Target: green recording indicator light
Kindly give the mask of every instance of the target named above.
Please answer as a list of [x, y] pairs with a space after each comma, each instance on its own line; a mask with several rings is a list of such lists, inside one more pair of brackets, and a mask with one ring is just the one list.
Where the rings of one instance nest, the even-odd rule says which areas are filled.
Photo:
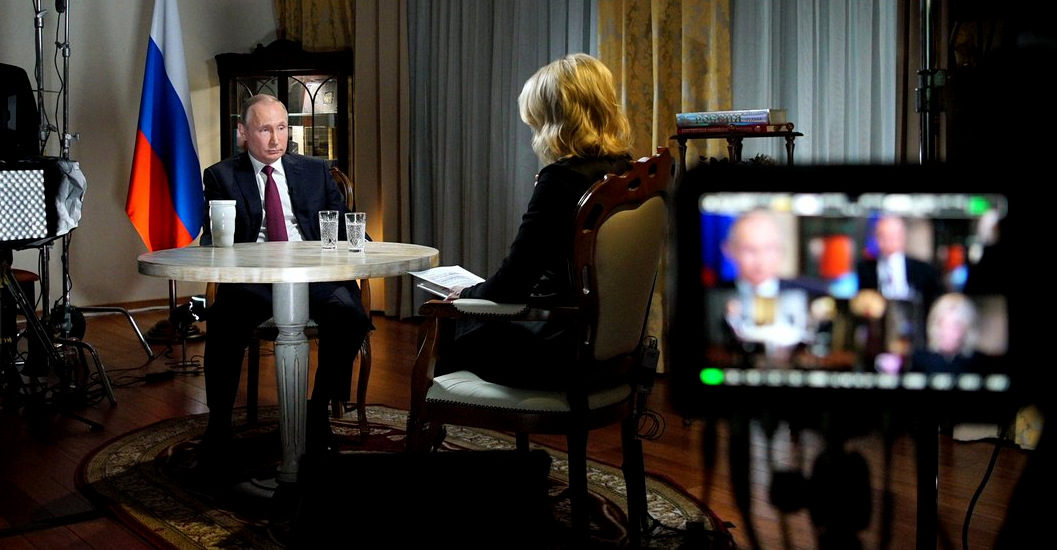
[[979, 216], [986, 212], [991, 206], [990, 202], [986, 197], [976, 195], [970, 196], [967, 208], [970, 214], [975, 216]]
[[710, 367], [701, 370], [700, 374], [700, 378], [703, 384], [710, 386], [713, 386], [722, 384], [724, 379], [724, 374], [722, 370], [718, 368]]

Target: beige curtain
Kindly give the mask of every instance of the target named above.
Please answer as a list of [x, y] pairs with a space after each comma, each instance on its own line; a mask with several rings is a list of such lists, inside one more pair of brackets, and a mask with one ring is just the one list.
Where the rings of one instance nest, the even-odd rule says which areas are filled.
[[[394, 242], [410, 242], [409, 174], [408, 170], [409, 100], [406, 3], [387, 0], [275, 0], [278, 36], [301, 42], [306, 51], [352, 50], [354, 54], [350, 148], [351, 176], [355, 181], [359, 202], [368, 215], [368, 231], [373, 239]], [[372, 281], [372, 308], [388, 315], [410, 315], [413, 309], [411, 286], [408, 277]]]
[[277, 38], [300, 42], [306, 51], [327, 51], [346, 50], [351, 48], [354, 40], [355, 4], [352, 0], [274, 0], [274, 6], [277, 23]]
[[[599, 57], [614, 73], [623, 104], [631, 122], [634, 156], [639, 157], [653, 153], [657, 146], [668, 146], [678, 162], [678, 144], [669, 138], [675, 134], [675, 115], [679, 112], [730, 109], [732, 104], [730, 0], [599, 0]], [[664, 275], [659, 280], [646, 332], [661, 339], [661, 370], [667, 370]], [[726, 156], [726, 147], [717, 140], [695, 140], [687, 143], [687, 167], [695, 167], [700, 156], [713, 157]]]
[[[677, 156], [676, 143], [669, 139], [675, 132], [675, 114], [679, 112], [730, 109], [732, 104], [730, 0], [599, 0], [599, 57], [613, 72], [627, 112], [631, 114], [634, 150], [636, 157], [652, 153], [656, 146], [669, 146]], [[708, 156], [726, 156], [726, 147], [713, 140], [700, 140], [688, 143], [687, 164], [693, 167], [702, 151], [700, 147], [707, 146]]]

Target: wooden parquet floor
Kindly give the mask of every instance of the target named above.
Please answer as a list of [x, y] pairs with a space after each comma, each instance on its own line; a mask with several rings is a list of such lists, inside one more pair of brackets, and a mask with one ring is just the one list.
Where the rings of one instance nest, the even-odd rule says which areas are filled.
[[[152, 346], [157, 357], [150, 361], [122, 315], [106, 314], [88, 317], [84, 340], [96, 349], [114, 385], [117, 404], [102, 401], [76, 409], [76, 413], [101, 424], [103, 429], [95, 433], [80, 421], [51, 412], [34, 413], [8, 405], [0, 415], [0, 549], [100, 548], [149, 548], [149, 544], [106, 513], [96, 509], [74, 486], [79, 462], [96, 447], [118, 435], [170, 417], [206, 412], [203, 375], [174, 364], [184, 358], [180, 347]], [[706, 429], [702, 420], [686, 421], [670, 409], [667, 394], [668, 380], [661, 374], [648, 403], [656, 415], [650, 428], [657, 437], [644, 442], [646, 469], [653, 474], [669, 478], [705, 503], [731, 524], [739, 548], [751, 548], [749, 531], [755, 531], [760, 549], [809, 549], [819, 547], [808, 511], [781, 514], [768, 502], [769, 475], [765, 441], [758, 428], [752, 430], [749, 465], [751, 480], [751, 513], [745, 518], [733, 500], [727, 456], [727, 424], [716, 423], [715, 463], [706, 469]], [[984, 476], [996, 445], [991, 441], [962, 442], [940, 435], [937, 515], [939, 536], [936, 549], [961, 548], [966, 511]], [[415, 320], [399, 320], [375, 314], [372, 342], [374, 364], [367, 402], [407, 409], [409, 397], [408, 377], [416, 351], [419, 326]], [[1000, 447], [993, 470], [976, 503], [968, 530], [969, 549], [991, 548], [1005, 520], [1010, 497], [1033, 452], [1005, 445]], [[917, 516], [914, 444], [903, 435], [892, 444], [891, 467], [887, 477], [892, 496], [889, 549], [914, 548]], [[868, 434], [850, 441], [847, 447], [861, 453], [868, 465], [873, 506], [868, 526], [858, 534], [864, 548], [881, 548], [882, 523], [883, 445], [878, 434]], [[591, 434], [589, 452], [592, 459], [612, 464], [620, 464], [619, 434], [615, 427]], [[264, 353], [262, 363], [260, 398], [263, 404], [275, 403], [275, 383], [270, 354]], [[165, 308], [134, 310], [135, 319], [144, 332], [168, 315]], [[822, 446], [818, 438], [808, 432], [802, 442], [805, 456], [814, 456]], [[201, 361], [203, 341], [189, 342], [185, 351], [189, 360]], [[789, 447], [780, 434], [775, 438], [774, 457], [788, 456]], [[537, 437], [537, 441], [564, 449], [561, 437]], [[171, 378], [154, 374], [167, 371], [176, 372]]]

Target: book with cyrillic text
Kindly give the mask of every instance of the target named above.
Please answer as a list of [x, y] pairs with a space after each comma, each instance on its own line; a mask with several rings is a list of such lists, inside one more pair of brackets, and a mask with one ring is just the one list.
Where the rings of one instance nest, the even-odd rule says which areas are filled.
[[717, 111], [687, 112], [676, 114], [677, 128], [738, 125], [765, 124], [783, 124], [787, 122], [787, 114], [785, 109], [777, 108], [762, 109], [728, 110]]
[[445, 299], [455, 287], [468, 287], [486, 280], [458, 265], [451, 266], [441, 266], [417, 272], [408, 272], [418, 280], [417, 287]]

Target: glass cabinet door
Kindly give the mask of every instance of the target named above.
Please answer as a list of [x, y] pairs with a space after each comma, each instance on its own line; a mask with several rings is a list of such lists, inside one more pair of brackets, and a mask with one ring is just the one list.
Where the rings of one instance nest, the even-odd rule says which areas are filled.
[[288, 151], [329, 160], [333, 164], [337, 159], [337, 118], [339, 114], [337, 96], [337, 79], [332, 75], [305, 75], [287, 77], [287, 88], [289, 95], [288, 107], [290, 118], [290, 143]]
[[307, 53], [288, 41], [278, 41], [266, 47], [260, 46], [251, 54], [221, 54], [216, 57], [221, 89], [221, 116], [224, 135], [220, 136], [223, 158], [238, 154], [242, 149], [242, 141], [238, 133], [238, 123], [247, 100], [254, 95], [262, 93], [273, 95], [286, 105], [289, 116], [289, 139], [287, 151], [326, 160], [331, 164], [350, 174], [349, 144], [351, 77], [352, 58], [349, 52]]
[[229, 155], [237, 154], [242, 148], [242, 141], [238, 133], [238, 122], [247, 100], [254, 95], [264, 93], [275, 96], [287, 106], [289, 117], [289, 141], [287, 151], [329, 160], [332, 165], [339, 159], [338, 150], [339, 113], [338, 100], [338, 81], [336, 75], [298, 75], [287, 77], [237, 77], [231, 91], [233, 95], [230, 101], [233, 108], [228, 118], [232, 146]]

